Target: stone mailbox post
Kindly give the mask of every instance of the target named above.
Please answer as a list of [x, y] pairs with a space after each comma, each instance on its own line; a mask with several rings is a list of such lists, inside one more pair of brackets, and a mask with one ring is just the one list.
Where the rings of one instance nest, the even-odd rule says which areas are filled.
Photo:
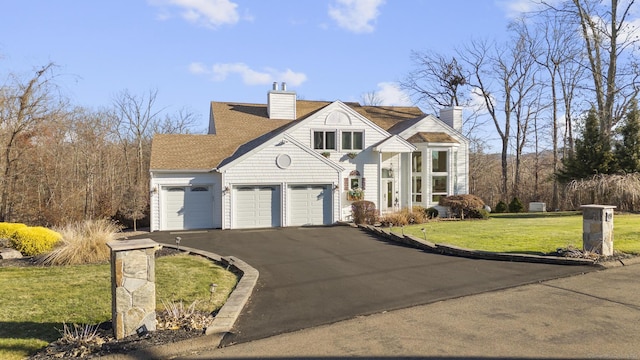
[[107, 243], [111, 250], [112, 313], [112, 322], [115, 339], [121, 339], [130, 335], [143, 333], [156, 330], [156, 318], [155, 271], [155, 251], [160, 248], [159, 244], [150, 239], [141, 239], [137, 240], [128, 240], [114, 241]]
[[580, 207], [583, 211], [583, 251], [593, 252], [605, 256], [613, 256], [613, 242], [614, 212], [616, 206], [604, 205], [584, 205]]

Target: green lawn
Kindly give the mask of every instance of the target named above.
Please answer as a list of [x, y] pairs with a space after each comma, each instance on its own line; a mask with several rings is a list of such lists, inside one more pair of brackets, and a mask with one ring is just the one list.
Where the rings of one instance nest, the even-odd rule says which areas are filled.
[[[582, 249], [582, 214], [574, 212], [562, 212], [560, 213], [492, 214], [490, 220], [446, 221], [433, 221], [425, 224], [406, 226], [403, 232], [422, 238], [426, 236], [427, 240], [436, 243], [453, 245], [465, 248], [497, 252], [536, 253], [548, 253], [560, 248], [571, 246]], [[640, 215], [634, 214], [614, 214], [614, 250], [634, 254], [640, 254]], [[393, 228], [392, 231], [400, 233], [402, 228]], [[421, 232], [424, 227], [425, 233]]]
[[[30, 267], [26, 268], [8, 267], [0, 268], [0, 359], [21, 359], [60, 337], [58, 330], [62, 328], [62, 323], [97, 324], [111, 319], [110, 264], [56, 267]], [[237, 280], [233, 274], [203, 258], [185, 255], [158, 258], [156, 262], [156, 288], [157, 310], [163, 310], [162, 301], [184, 301], [185, 305], [190, 305], [195, 299], [201, 301], [199, 308], [206, 311], [212, 311], [221, 307], [231, 290], [235, 287]], [[209, 286], [213, 282], [218, 284], [214, 299], [210, 297]]]

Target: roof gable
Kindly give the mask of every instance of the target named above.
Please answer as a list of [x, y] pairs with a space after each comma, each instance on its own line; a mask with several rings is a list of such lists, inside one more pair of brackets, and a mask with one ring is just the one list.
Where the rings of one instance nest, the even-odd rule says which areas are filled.
[[328, 115], [331, 110], [339, 109], [367, 124], [386, 137], [390, 136], [388, 129], [400, 128], [405, 121], [409, 127], [424, 115], [418, 107], [362, 106], [356, 103], [296, 100], [296, 120], [269, 119], [267, 112], [267, 104], [235, 103], [211, 102], [210, 111], [210, 127], [208, 135], [178, 135], [174, 134], [156, 135], [152, 141], [151, 170], [189, 170], [210, 171], [226, 165], [243, 156], [273, 137], [285, 132], [289, 132], [299, 126], [304, 126], [305, 120], [314, 114], [326, 109]]
[[418, 132], [409, 138], [408, 141], [413, 144], [418, 143], [454, 143], [459, 144], [459, 142], [448, 134], [443, 132]]

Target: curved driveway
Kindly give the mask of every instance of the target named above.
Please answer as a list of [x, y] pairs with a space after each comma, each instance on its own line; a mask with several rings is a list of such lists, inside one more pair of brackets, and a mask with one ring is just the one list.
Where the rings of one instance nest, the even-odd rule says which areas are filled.
[[174, 244], [176, 235], [181, 237], [181, 245], [239, 258], [256, 268], [260, 273], [257, 287], [234, 327], [234, 332], [223, 340], [222, 345], [244, 342], [369, 314], [409, 307], [474, 294], [593, 271], [596, 267], [521, 263], [470, 259], [432, 254], [386, 241], [359, 229], [346, 226], [327, 227], [285, 228], [254, 230], [219, 230], [183, 232], [161, 232], [144, 235], [161, 243]]

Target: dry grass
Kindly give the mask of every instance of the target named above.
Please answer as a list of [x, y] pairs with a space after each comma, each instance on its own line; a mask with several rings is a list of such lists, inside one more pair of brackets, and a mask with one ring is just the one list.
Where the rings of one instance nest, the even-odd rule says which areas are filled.
[[75, 265], [105, 262], [109, 260], [110, 256], [110, 250], [106, 244], [108, 242], [116, 239], [116, 233], [121, 229], [118, 225], [110, 221], [104, 220], [91, 220], [73, 224], [57, 230], [62, 235], [62, 239], [56, 247], [50, 252], [40, 257], [37, 261], [44, 265]]

